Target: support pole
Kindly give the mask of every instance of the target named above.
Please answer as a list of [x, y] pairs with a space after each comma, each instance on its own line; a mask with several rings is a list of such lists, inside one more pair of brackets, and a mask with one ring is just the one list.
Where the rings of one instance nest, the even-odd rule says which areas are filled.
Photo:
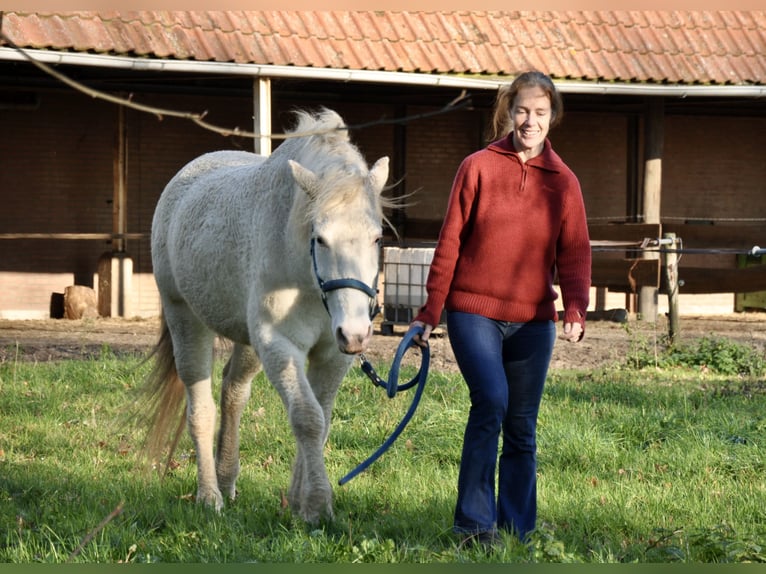
[[[113, 159], [113, 170], [112, 233], [123, 236], [127, 231], [127, 133], [124, 106], [117, 106], [117, 126], [115, 147]], [[113, 240], [113, 251], [121, 253], [127, 250], [126, 240], [121, 237]]]
[[271, 138], [272, 129], [271, 122], [271, 87], [270, 78], [266, 77], [256, 77], [253, 84], [254, 108], [254, 131], [261, 136], [254, 139], [254, 153], [266, 156], [270, 155], [272, 151]]
[[[649, 101], [645, 121], [645, 140], [643, 192], [643, 206], [644, 222], [651, 224], [660, 224], [660, 216], [663, 142], [664, 138], [664, 103], [662, 98], [654, 98]], [[638, 310], [640, 319], [652, 322], [656, 321], [658, 288], [650, 286], [642, 286], [639, 293]], [[647, 253], [645, 258], [658, 258], [657, 253]]]
[[679, 314], [678, 301], [679, 289], [678, 266], [678, 252], [679, 243], [674, 233], [664, 233], [663, 237], [669, 247], [668, 251], [663, 252], [663, 266], [667, 288], [668, 304], [668, 318], [669, 320], [668, 333], [669, 342], [672, 346], [679, 331]]
[[116, 139], [114, 151], [113, 168], [112, 237], [112, 250], [102, 255], [97, 264], [98, 282], [98, 307], [99, 315], [105, 317], [128, 317], [132, 315], [132, 288], [133, 262], [127, 251], [128, 212], [127, 208], [128, 176], [128, 143], [125, 110], [124, 106], [118, 106], [117, 113]]

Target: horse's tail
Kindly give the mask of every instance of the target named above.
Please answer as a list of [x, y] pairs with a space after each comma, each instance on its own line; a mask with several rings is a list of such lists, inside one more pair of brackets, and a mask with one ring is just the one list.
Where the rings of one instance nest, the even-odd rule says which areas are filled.
[[171, 460], [184, 429], [185, 418], [185, 388], [176, 370], [172, 338], [163, 314], [160, 316], [160, 338], [148, 358], [154, 358], [154, 364], [148, 376], [143, 390], [144, 396], [145, 418], [148, 428], [144, 443], [143, 454], [150, 465], [158, 463], [162, 456], [166, 446], [170, 445], [165, 466], [165, 472], [169, 468]]

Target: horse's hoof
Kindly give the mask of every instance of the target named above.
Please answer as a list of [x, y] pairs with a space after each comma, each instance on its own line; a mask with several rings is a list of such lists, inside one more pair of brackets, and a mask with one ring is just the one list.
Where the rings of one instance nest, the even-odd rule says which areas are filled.
[[313, 525], [325, 521], [332, 521], [334, 518], [332, 499], [330, 498], [319, 501], [306, 501], [301, 505], [300, 512], [301, 517], [308, 523]]
[[300, 517], [309, 525], [317, 525], [324, 521], [330, 521], [334, 520], [334, 513], [332, 508], [325, 508], [320, 510], [307, 510], [299, 513]]
[[234, 481], [229, 484], [222, 483], [219, 479], [219, 488], [223, 497], [227, 498], [230, 500], [235, 500], [237, 493], [235, 483]]
[[334, 515], [332, 497], [324, 498], [321, 501], [313, 500], [309, 497], [303, 498], [297, 498], [288, 493], [286, 502], [292, 513], [308, 524], [312, 525], [316, 525], [325, 520], [334, 520]]
[[198, 504], [201, 504], [214, 510], [220, 513], [224, 506], [223, 497], [220, 491], [216, 489], [199, 489], [197, 495], [196, 500]]

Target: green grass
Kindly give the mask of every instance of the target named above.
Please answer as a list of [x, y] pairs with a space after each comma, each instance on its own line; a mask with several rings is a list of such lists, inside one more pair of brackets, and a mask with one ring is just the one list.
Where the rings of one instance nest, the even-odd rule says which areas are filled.
[[[747, 373], [720, 374], [709, 359], [702, 368], [690, 350], [674, 365], [665, 360], [670, 350], [641, 365], [642, 350], [634, 351], [626, 365], [593, 371], [551, 372], [539, 421], [539, 528], [527, 547], [506, 537], [507, 548], [490, 552], [460, 547], [451, 527], [463, 427], [469, 400], [460, 376], [432, 372], [418, 411], [393, 447], [365, 472], [335, 491], [335, 519], [312, 527], [293, 517], [280, 501], [289, 481], [294, 445], [281, 402], [266, 380], [257, 378], [243, 421], [242, 467], [238, 498], [219, 515], [193, 503], [196, 483], [193, 449], [185, 436], [175, 457], [179, 464], [164, 481], [142, 474], [135, 458], [142, 431], [124, 423], [124, 410], [149, 367], [136, 358], [116, 357], [106, 347], [100, 357], [82, 361], [0, 364], [0, 562], [26, 563], [97, 562], [310, 562], [449, 563], [478, 562], [766, 562], [766, 462], [766, 385], [763, 372], [752, 370], [752, 352], [727, 353], [723, 365], [747, 363]], [[336, 481], [380, 446], [406, 412], [415, 390], [390, 399], [354, 368], [338, 396], [326, 459], [331, 481]], [[712, 355], [713, 344], [700, 344], [696, 354]]]

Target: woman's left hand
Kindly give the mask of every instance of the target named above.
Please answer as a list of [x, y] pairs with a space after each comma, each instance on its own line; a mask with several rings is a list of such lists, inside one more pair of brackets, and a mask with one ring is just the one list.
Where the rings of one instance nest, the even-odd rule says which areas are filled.
[[560, 334], [560, 339], [566, 340], [566, 341], [571, 343], [575, 343], [581, 340], [583, 331], [581, 323], [565, 323], [563, 326], [563, 331], [561, 335]]

